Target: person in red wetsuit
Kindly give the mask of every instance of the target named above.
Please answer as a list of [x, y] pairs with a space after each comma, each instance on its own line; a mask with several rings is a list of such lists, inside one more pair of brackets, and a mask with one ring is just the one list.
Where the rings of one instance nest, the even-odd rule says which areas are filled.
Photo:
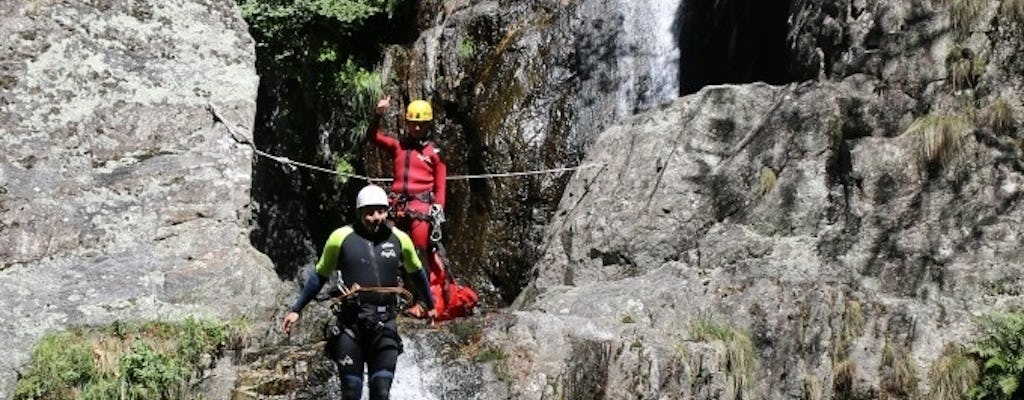
[[[394, 180], [389, 197], [391, 208], [396, 226], [410, 235], [424, 266], [428, 265], [431, 237], [432, 221], [443, 221], [446, 196], [447, 168], [436, 145], [431, 140], [433, 116], [431, 104], [423, 100], [415, 100], [408, 105], [405, 118], [408, 136], [400, 140], [385, 134], [380, 126], [380, 118], [390, 106], [390, 98], [384, 98], [377, 103], [376, 117], [370, 127], [368, 138], [377, 146], [387, 152], [392, 159]], [[426, 314], [414, 308], [411, 313], [415, 315]]]

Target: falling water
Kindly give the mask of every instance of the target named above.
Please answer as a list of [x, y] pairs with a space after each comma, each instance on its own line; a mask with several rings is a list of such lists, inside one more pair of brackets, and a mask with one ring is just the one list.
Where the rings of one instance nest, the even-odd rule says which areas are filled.
[[679, 73], [680, 51], [678, 37], [679, 28], [675, 20], [683, 0], [623, 0], [621, 4], [623, 16], [622, 56], [619, 60], [618, 68], [624, 79], [621, 90], [624, 92], [619, 96], [621, 111], [628, 115], [666, 103], [679, 96]]
[[[433, 392], [439, 385], [437, 381], [440, 376], [436, 370], [434, 359], [423, 353], [422, 345], [415, 336], [403, 336], [403, 353], [399, 356], [394, 379], [389, 398], [396, 400], [440, 400]], [[369, 389], [365, 378], [361, 400], [369, 400]], [[333, 386], [337, 387], [340, 383], [336, 375], [331, 376]]]
[[[565, 124], [569, 148], [583, 148], [595, 134], [627, 117], [668, 103], [680, 96], [680, 66], [681, 58], [680, 39], [681, 25], [677, 20], [683, 0], [593, 0], [579, 4], [575, 21], [567, 24], [573, 31], [568, 35], [574, 38], [576, 69], [573, 74], [579, 78], [579, 85], [574, 94], [573, 120]], [[533, 131], [543, 131], [544, 121], [516, 121], [521, 125], [537, 124], [542, 126]]]
[[398, 361], [396, 368], [396, 375], [391, 393], [391, 399], [407, 399], [440, 400], [429, 390], [436, 385], [440, 375], [436, 373], [435, 360], [422, 354], [421, 344], [415, 337], [407, 335], [403, 339], [404, 350]]

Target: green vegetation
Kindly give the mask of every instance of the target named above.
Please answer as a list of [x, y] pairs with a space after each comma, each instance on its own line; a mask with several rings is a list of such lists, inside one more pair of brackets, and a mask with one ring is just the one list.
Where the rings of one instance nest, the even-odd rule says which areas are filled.
[[63, 332], [48, 336], [37, 346], [30, 365], [19, 382], [15, 394], [15, 399], [53, 399], [72, 398], [77, 388], [84, 387], [99, 374], [93, 362], [93, 356], [90, 346], [81, 336], [81, 332]]
[[467, 37], [462, 39], [456, 51], [456, 54], [459, 59], [464, 60], [470, 59], [475, 53], [475, 45], [472, 39]]
[[950, 114], [931, 114], [917, 119], [904, 133], [917, 142], [919, 159], [924, 165], [948, 166], [958, 157], [962, 146], [962, 139], [973, 128], [966, 118]]
[[[333, 151], [353, 155], [362, 142], [362, 136], [374, 114], [376, 102], [382, 95], [384, 83], [379, 67], [383, 48], [390, 35], [397, 35], [387, 20], [412, 4], [411, 0], [236, 0], [256, 42], [258, 71], [261, 76], [263, 90], [272, 90], [274, 94], [265, 98], [272, 103], [275, 130], [285, 143], [294, 142], [298, 143], [312, 131], [332, 133], [328, 143]], [[292, 155], [311, 163], [315, 154]], [[296, 145], [296, 149], [313, 147]]]
[[756, 363], [753, 344], [748, 334], [734, 327], [716, 323], [707, 318], [696, 318], [691, 325], [690, 334], [695, 340], [707, 342], [716, 341], [723, 344], [726, 350], [724, 370], [732, 380], [736, 393], [747, 393], [753, 386], [756, 368]]
[[492, 345], [485, 347], [479, 352], [474, 356], [473, 361], [478, 362], [490, 362], [505, 359], [507, 356], [504, 351], [504, 350], [497, 346]]
[[349, 104], [350, 108], [344, 118], [350, 128], [345, 139], [352, 143], [358, 143], [364, 135], [375, 112], [377, 101], [383, 96], [383, 83], [379, 72], [366, 69], [357, 65], [351, 60], [347, 60], [335, 77], [336, 85], [340, 94]]
[[483, 329], [477, 322], [466, 319], [456, 320], [448, 324], [448, 332], [451, 336], [451, 343], [460, 346], [465, 346], [480, 341], [483, 336]]
[[250, 25], [266, 36], [279, 38], [296, 34], [288, 30], [303, 27], [319, 19], [328, 19], [339, 24], [343, 31], [351, 32], [356, 29], [370, 17], [383, 12], [392, 15], [403, 0], [237, 0], [243, 15]]
[[979, 380], [979, 370], [977, 362], [968, 355], [963, 347], [954, 345], [947, 345], [942, 353], [932, 364], [928, 376], [929, 384], [931, 391], [928, 398], [935, 400], [959, 400], [965, 398], [970, 388]]
[[982, 369], [980, 381], [970, 392], [971, 399], [992, 399], [999, 400], [1020, 399], [1024, 394], [1020, 380], [1024, 375], [1024, 313], [1018, 312], [994, 313], [986, 316], [980, 320], [982, 336], [969, 351], [981, 361]]
[[336, 174], [335, 178], [339, 183], [344, 184], [349, 180], [350, 174], [354, 174], [354, 168], [352, 165], [351, 160], [353, 156], [350, 154], [345, 154], [337, 159], [336, 164], [335, 170]]
[[172, 399], [187, 398], [193, 386], [198, 383], [199, 372], [230, 343], [241, 343], [241, 331], [245, 326], [244, 321], [229, 325], [208, 321], [200, 321], [189, 318], [179, 323], [154, 322], [132, 325], [116, 322], [109, 327], [95, 328], [78, 328], [48, 335], [37, 345], [30, 362], [18, 383], [14, 396], [15, 400], [76, 399]]

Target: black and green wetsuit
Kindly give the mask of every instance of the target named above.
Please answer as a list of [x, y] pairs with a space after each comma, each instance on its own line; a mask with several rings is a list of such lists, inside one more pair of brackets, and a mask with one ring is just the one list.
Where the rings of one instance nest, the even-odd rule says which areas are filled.
[[[315, 272], [311, 273], [291, 310], [299, 312], [317, 295], [334, 271], [338, 270], [346, 288], [358, 283], [361, 287], [396, 287], [401, 285], [399, 276], [402, 272], [416, 284], [418, 298], [429, 309], [434, 309], [426, 275], [409, 235], [396, 228], [388, 227], [373, 235], [360, 227], [346, 226], [334, 231], [328, 238]], [[337, 364], [342, 377], [342, 398], [357, 400], [361, 395], [364, 363], [369, 374], [370, 399], [388, 399], [398, 355], [403, 351], [395, 320], [397, 312], [393, 295], [381, 295], [361, 293], [356, 301], [347, 303], [339, 309], [337, 315], [338, 323], [328, 331], [327, 353]]]

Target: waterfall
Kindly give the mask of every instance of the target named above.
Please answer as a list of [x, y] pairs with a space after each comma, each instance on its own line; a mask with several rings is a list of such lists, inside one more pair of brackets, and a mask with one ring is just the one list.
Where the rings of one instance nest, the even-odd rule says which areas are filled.
[[[441, 376], [436, 370], [434, 358], [423, 351], [420, 337], [416, 335], [409, 336], [403, 335], [403, 352], [399, 357], [396, 367], [396, 371], [390, 394], [390, 399], [401, 400], [411, 399], [422, 400], [440, 400], [432, 391], [443, 385], [437, 381]], [[368, 377], [364, 376], [364, 380], [361, 400], [369, 400]], [[340, 381], [337, 375], [332, 373], [330, 385], [336, 388], [340, 386]], [[332, 391], [330, 396], [340, 396], [340, 394]]]
[[575, 120], [567, 123], [569, 148], [581, 148], [599, 131], [625, 118], [671, 102], [680, 96], [680, 67], [681, 57], [680, 40], [681, 24], [679, 20], [684, 0], [590, 0], [579, 5], [574, 16], [575, 20], [564, 25], [572, 32], [566, 35], [574, 39], [569, 45], [575, 47], [574, 63], [570, 64], [580, 81], [573, 108]]
[[436, 381], [441, 377], [436, 371], [435, 360], [430, 356], [422, 353], [420, 336], [412, 335], [403, 335], [403, 342], [404, 349], [398, 360], [395, 379], [391, 391], [391, 399], [398, 399], [440, 400], [430, 390], [440, 385]]
[[620, 44], [622, 53], [617, 66], [619, 71], [625, 79], [621, 88], [620, 103], [620, 111], [627, 115], [646, 110], [671, 101], [679, 96], [679, 74], [680, 48], [678, 39], [679, 25], [675, 22], [683, 0], [623, 0], [621, 4], [623, 16], [623, 36]]

